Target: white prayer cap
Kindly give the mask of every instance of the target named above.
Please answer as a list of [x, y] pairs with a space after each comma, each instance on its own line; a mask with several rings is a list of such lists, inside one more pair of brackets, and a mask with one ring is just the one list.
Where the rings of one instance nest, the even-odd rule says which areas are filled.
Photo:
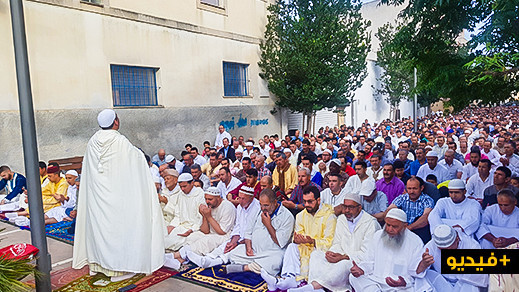
[[428, 145], [423, 149], [427, 150], [428, 149], [432, 150], [434, 148], [432, 146]]
[[172, 176], [179, 177], [179, 174], [177, 170], [173, 169], [166, 169], [163, 171], [164, 175], [163, 173], [164, 178], [166, 176]]
[[218, 197], [221, 197], [221, 194], [219, 190], [217, 189], [219, 188], [213, 187], [209, 187], [206, 191], [205, 189], [205, 194]]
[[187, 173], [183, 173], [179, 175], [178, 182], [189, 182], [193, 180], [193, 176], [191, 174]]
[[446, 248], [452, 245], [456, 239], [457, 235], [457, 232], [450, 226], [443, 224], [436, 227], [432, 235], [433, 239], [436, 244], [438, 248]]
[[339, 166], [341, 166], [341, 161], [339, 159], [335, 158], [336, 159], [332, 159], [331, 162], [333, 162]]
[[283, 151], [285, 153], [292, 153], [290, 149], [288, 148], [284, 148]]
[[245, 143], [245, 146], [249, 146], [252, 147], [253, 146], [253, 142], [248, 141], [248, 142]]
[[76, 176], [77, 178], [78, 174], [76, 170], [69, 170], [64, 174], [69, 175]]
[[438, 135], [443, 135], [444, 134], [443, 131], [439, 130], [435, 133]]
[[433, 150], [434, 151], [429, 151], [426, 155], [426, 157], [434, 157], [439, 158], [439, 154], [438, 152]]
[[165, 158], [165, 162], [168, 163], [173, 162], [171, 161], [175, 160], [175, 157], [174, 156], [170, 154], [171, 155], [167, 155]]
[[407, 217], [406, 213], [402, 210], [397, 208], [393, 208], [389, 210], [386, 216], [386, 218], [392, 218], [398, 220], [402, 222], [407, 223]]
[[105, 109], [99, 113], [97, 117], [98, 123], [101, 128], [106, 128], [111, 126], [115, 120], [116, 118], [116, 114], [114, 110], [112, 109]]
[[451, 179], [448, 185], [448, 189], [465, 189], [465, 183], [460, 179], [453, 179], [452, 181]]
[[243, 153], [243, 149], [240, 147], [236, 149], [235, 152], [236, 153]]
[[374, 141], [374, 142], [379, 143], [383, 143], [385, 141], [383, 137], [381, 136], [377, 137]]
[[328, 153], [328, 154], [332, 155], [332, 151], [328, 149], [326, 149], [322, 152], [324, 153]]
[[274, 147], [276, 148], [281, 147], [281, 142], [279, 141], [274, 141]]
[[367, 177], [369, 178], [362, 182], [360, 192], [359, 190], [359, 195], [364, 196], [370, 196], [375, 188], [376, 188], [376, 184], [374, 179], [370, 177]]
[[359, 194], [346, 194], [344, 198], [344, 200], [351, 200], [359, 204], [361, 204], [361, 198]]
[[467, 129], [467, 130], [464, 131], [465, 134], [470, 134], [473, 132], [471, 131]]

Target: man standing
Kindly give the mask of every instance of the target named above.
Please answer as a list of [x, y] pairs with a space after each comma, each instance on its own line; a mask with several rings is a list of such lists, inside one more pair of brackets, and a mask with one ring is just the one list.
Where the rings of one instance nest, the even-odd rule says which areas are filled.
[[223, 141], [224, 138], [227, 138], [229, 142], [230, 140], [231, 142], [232, 138], [231, 135], [226, 131], [223, 125], [219, 125], [218, 131], [219, 131], [217, 135], [216, 134], [215, 145], [216, 149], [218, 150], [224, 146]]
[[346, 196], [343, 202], [345, 209], [344, 214], [338, 217], [333, 240], [331, 248], [327, 251], [321, 250], [315, 250], [311, 255], [309, 277], [309, 285], [301, 287], [299, 291], [311, 291], [326, 288], [333, 291], [345, 291], [350, 289], [348, 278], [352, 265], [352, 261], [362, 261], [366, 247], [376, 231], [380, 229], [380, 225], [377, 220], [361, 209], [359, 194], [351, 194]]
[[118, 132], [120, 123], [115, 111], [106, 108], [98, 116], [98, 123], [101, 128], [89, 141], [83, 162], [81, 186], [79, 190], [73, 260], [73, 268], [79, 269], [88, 264], [91, 273], [101, 272], [116, 282], [132, 277], [135, 273], [152, 273], [164, 264], [164, 235], [165, 231], [162, 214], [155, 186], [143, 153]]
[[235, 149], [230, 146], [230, 142], [228, 138], [223, 138], [222, 142], [223, 144], [223, 145], [218, 151], [218, 153], [222, 153], [225, 158], [229, 158], [232, 161], [236, 161]]
[[277, 275], [280, 271], [285, 248], [291, 239], [294, 226], [294, 216], [283, 206], [277, 202], [275, 192], [269, 189], [264, 189], [260, 195], [260, 199], [261, 213], [251, 223], [252, 228], [249, 228], [244, 235], [244, 245], [239, 245], [230, 252], [229, 257], [231, 264], [226, 266], [226, 273], [232, 273], [246, 271], [251, 271], [260, 275], [262, 269], [271, 275]]
[[308, 277], [310, 255], [314, 251], [318, 250], [324, 252], [330, 248], [334, 235], [336, 220], [332, 207], [327, 204], [321, 204], [320, 197], [320, 192], [318, 188], [314, 186], [306, 186], [303, 191], [303, 202], [305, 209], [296, 215], [296, 222], [294, 232], [293, 242], [288, 245], [283, 258], [283, 268], [279, 279], [262, 269], [261, 274], [262, 278], [267, 282], [269, 290], [273, 291], [277, 289], [284, 290], [297, 287], [298, 282]]
[[357, 291], [426, 291], [429, 285], [423, 279], [426, 270], [432, 263], [430, 256], [427, 252], [423, 253], [423, 244], [421, 240], [418, 236], [407, 229], [407, 217], [404, 211], [394, 208], [389, 211], [386, 216], [384, 229], [377, 231], [369, 242], [364, 257], [357, 263], [353, 260], [349, 278], [351, 286]]

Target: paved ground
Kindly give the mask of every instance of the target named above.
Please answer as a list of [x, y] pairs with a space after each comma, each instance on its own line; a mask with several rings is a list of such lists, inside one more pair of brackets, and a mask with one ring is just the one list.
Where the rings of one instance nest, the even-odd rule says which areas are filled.
[[[51, 238], [47, 238], [48, 249], [51, 255], [52, 267], [53, 271], [57, 271], [71, 266], [73, 247], [66, 243]], [[31, 243], [30, 232], [26, 230], [22, 230], [16, 227], [0, 221], [0, 229], [6, 228], [0, 234], [0, 248], [17, 243]], [[212, 290], [189, 283], [178, 279], [171, 278], [142, 291], [150, 292], [175, 291], [179, 292], [198, 291], [204, 292]]]

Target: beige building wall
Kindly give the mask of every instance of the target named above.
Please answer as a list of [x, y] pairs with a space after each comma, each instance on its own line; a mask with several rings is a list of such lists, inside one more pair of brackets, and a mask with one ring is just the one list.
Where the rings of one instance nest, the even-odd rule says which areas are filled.
[[[232, 134], [258, 138], [265, 134], [282, 133], [283, 122], [279, 112], [273, 116], [270, 112], [275, 106], [265, 83], [259, 76], [259, 46], [265, 26], [268, 2], [257, 0], [221, 0], [221, 8], [205, 5], [198, 0], [105, 0], [101, 6], [74, 0], [24, 0], [24, 6], [33, 96], [36, 113], [40, 156], [42, 160], [82, 155], [89, 137], [96, 130], [95, 115], [100, 109], [113, 107], [110, 64], [159, 68], [156, 75], [158, 107], [148, 108], [116, 108], [128, 127], [121, 130], [130, 140], [152, 155], [161, 146], [177, 156], [185, 143], [193, 143], [201, 147], [204, 140], [214, 141], [217, 125], [223, 122]], [[9, 6], [8, 1], [0, 1], [0, 104], [0, 147], [7, 150], [0, 153], [0, 164], [6, 163], [20, 169], [22, 164], [16, 81]], [[248, 77], [249, 97], [224, 97], [223, 72], [223, 61], [249, 64]], [[14, 140], [14, 148], [7, 143], [8, 138]]]

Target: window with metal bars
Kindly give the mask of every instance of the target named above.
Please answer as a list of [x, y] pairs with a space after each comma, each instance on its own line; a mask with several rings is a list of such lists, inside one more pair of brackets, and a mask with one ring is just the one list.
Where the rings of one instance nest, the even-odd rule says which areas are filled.
[[114, 106], [118, 106], [122, 107], [127, 106], [157, 106], [157, 93], [156, 76], [157, 68], [153, 68], [121, 65], [111, 65], [112, 93]]
[[248, 96], [248, 77], [247, 79], [248, 64], [244, 64], [228, 62], [223, 62], [224, 89], [224, 96]]

